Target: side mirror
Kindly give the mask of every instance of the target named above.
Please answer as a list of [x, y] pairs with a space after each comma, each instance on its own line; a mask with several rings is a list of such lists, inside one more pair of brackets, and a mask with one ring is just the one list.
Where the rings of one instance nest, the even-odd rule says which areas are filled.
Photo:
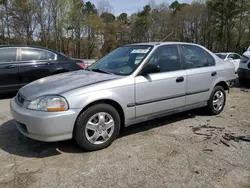
[[141, 74], [142, 75], [146, 75], [152, 73], [156, 73], [160, 72], [160, 68], [159, 65], [152, 64], [148, 64], [142, 69]]
[[233, 60], [233, 58], [228, 58], [228, 60]]

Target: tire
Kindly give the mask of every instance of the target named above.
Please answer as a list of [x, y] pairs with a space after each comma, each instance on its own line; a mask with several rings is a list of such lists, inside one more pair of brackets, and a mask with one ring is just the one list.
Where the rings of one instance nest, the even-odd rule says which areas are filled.
[[[208, 113], [212, 115], [216, 115], [220, 114], [223, 110], [225, 106], [226, 102], [226, 94], [224, 88], [221, 86], [215, 86], [211, 94], [210, 98], [208, 102], [207, 109]], [[223, 95], [223, 98], [219, 97], [218, 101], [218, 102], [217, 106], [215, 102], [218, 97], [216, 96], [221, 96], [219, 95]], [[220, 100], [222, 104], [220, 106]]]
[[[121, 122], [119, 114], [115, 108], [108, 104], [102, 103], [100, 104], [96, 104], [90, 107], [81, 114], [77, 119], [74, 130], [73, 136], [77, 143], [85, 150], [89, 151], [93, 151], [103, 149], [111, 145], [114, 140], [116, 139], [119, 134], [120, 130]], [[112, 119], [113, 121], [113, 126], [108, 129], [108, 127], [112, 125]]]

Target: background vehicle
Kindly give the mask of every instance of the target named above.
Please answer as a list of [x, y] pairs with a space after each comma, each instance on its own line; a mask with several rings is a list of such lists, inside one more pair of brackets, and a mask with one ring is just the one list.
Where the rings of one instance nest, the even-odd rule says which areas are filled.
[[215, 55], [202, 46], [188, 43], [172, 42], [165, 42], [161, 43], [149, 43], [129, 45], [118, 48], [107, 55], [92, 65], [85, 71], [72, 72], [45, 78], [34, 82], [20, 89], [16, 97], [11, 100], [11, 112], [21, 133], [31, 138], [44, 141], [56, 141], [74, 138], [80, 146], [87, 150], [96, 150], [104, 148], [110, 145], [118, 135], [120, 130], [121, 126], [126, 126], [175, 113], [202, 107], [206, 107], [208, 112], [213, 115], [221, 113], [225, 105], [226, 99], [226, 95], [225, 90], [229, 90], [229, 83], [236, 78], [233, 64], [229, 63], [224, 63]]
[[71, 58], [72, 59], [78, 61], [80, 64], [81, 62], [81, 67], [84, 68], [86, 68], [96, 62], [96, 59], [85, 59]]
[[18, 46], [0, 46], [0, 93], [8, 92], [17, 90], [21, 87], [37, 79], [56, 74], [66, 72], [73, 71], [81, 69], [81, 62], [77, 61], [78, 60], [73, 60], [55, 51], [43, 48], [36, 47]]
[[240, 63], [238, 71], [238, 76], [240, 84], [244, 85], [248, 83], [250, 83], [250, 51], [246, 51], [243, 55], [241, 60]]
[[231, 53], [215, 53], [218, 57], [225, 61], [228, 61], [233, 63], [235, 67], [235, 71], [236, 73], [239, 67], [239, 65], [241, 58], [241, 56], [239, 54], [230, 52]]

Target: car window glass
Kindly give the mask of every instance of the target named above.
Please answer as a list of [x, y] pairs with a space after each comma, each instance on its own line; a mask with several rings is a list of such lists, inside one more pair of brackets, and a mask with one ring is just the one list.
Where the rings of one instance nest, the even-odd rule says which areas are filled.
[[182, 69], [178, 49], [176, 45], [165, 45], [167, 46], [162, 46], [157, 48], [149, 59], [148, 63], [151, 64], [155, 64], [159, 66], [160, 68], [160, 72], [167, 72], [174, 71]]
[[215, 65], [215, 63], [213, 57], [204, 50], [201, 48], [197, 46], [191, 45], [181, 45], [182, 47], [182, 52], [184, 61], [186, 65], [186, 69], [198, 68], [203, 67], [211, 66]]
[[234, 54], [230, 54], [228, 57], [228, 59], [231, 58], [231, 59], [235, 59], [235, 55]]
[[96, 70], [102, 70], [111, 73], [121, 75], [128, 75], [132, 73], [140, 64], [143, 60], [150, 52], [152, 48], [152, 46], [148, 45], [130, 45], [126, 46], [123, 46], [116, 49], [99, 60], [88, 68], [95, 71]]
[[24, 61], [42, 60], [54, 60], [55, 58], [55, 54], [54, 54], [50, 52], [38, 49], [29, 49], [23, 48], [22, 51], [21, 56], [21, 60]]
[[16, 54], [17, 48], [3, 48], [1, 49], [0, 50], [0, 62], [11, 62], [16, 61]]
[[241, 59], [241, 56], [237, 54], [234, 54], [234, 59], [238, 59], [236, 60]]
[[219, 58], [224, 60], [227, 56], [228, 55], [222, 54], [216, 53], [216, 54]]

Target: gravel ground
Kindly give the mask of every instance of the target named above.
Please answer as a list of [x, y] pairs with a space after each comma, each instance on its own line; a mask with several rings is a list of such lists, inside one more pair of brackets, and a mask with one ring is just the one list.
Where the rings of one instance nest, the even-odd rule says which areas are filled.
[[16, 129], [9, 111], [9, 96], [0, 99], [0, 187], [51, 187], [74, 187], [78, 188], [83, 187], [157, 187], [184, 188], [188, 187], [217, 188], [250, 188], [250, 142], [243, 141], [223, 140], [222, 136], [226, 133], [234, 133], [238, 136], [250, 135], [250, 89], [233, 88], [227, 98], [227, 104], [222, 114], [215, 116], [208, 116], [200, 110], [180, 114], [155, 120], [125, 128], [118, 139], [108, 148], [100, 151], [85, 153], [72, 141], [45, 143], [32, 140], [21, 135]]

